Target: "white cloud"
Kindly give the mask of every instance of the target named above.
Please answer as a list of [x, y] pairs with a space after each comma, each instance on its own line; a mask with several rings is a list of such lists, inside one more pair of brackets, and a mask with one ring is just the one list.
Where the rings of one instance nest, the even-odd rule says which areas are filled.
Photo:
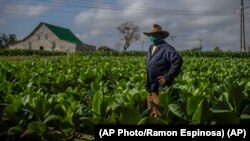
[[4, 14], [5, 12], [5, 14], [10, 16], [27, 17], [38, 16], [43, 14], [49, 10], [48, 7], [47, 7], [43, 5], [31, 5], [21, 4], [18, 4], [14, 5], [7, 5], [5, 8]]
[[[197, 39], [202, 38], [203, 47], [208, 50], [217, 46], [226, 50], [239, 50], [239, 16], [233, 13], [235, 8], [239, 7], [239, 1], [231, 0], [177, 0], [174, 1], [170, 0], [154, 0], [156, 1], [148, 0], [139, 1], [129, 0], [118, 0], [118, 7], [110, 5], [111, 9], [90, 9], [82, 11], [74, 17], [74, 22], [78, 30], [78, 37], [84, 41], [98, 46], [102, 45], [106, 45], [113, 47], [115, 43], [119, 42], [120, 37], [117, 29], [115, 28], [120, 24], [128, 20], [133, 22], [140, 27], [140, 32], [149, 31], [152, 24], [157, 23], [161, 25], [164, 29], [169, 31], [171, 35], [176, 35], [174, 45], [179, 49], [189, 49], [197, 46], [199, 43]], [[141, 43], [139, 40], [136, 44], [132, 44], [131, 49], [141, 49]], [[148, 45], [147, 37], [141, 34], [141, 40], [145, 40], [145, 46]], [[120, 8], [118, 11], [111, 8]], [[178, 15], [178, 12], [181, 14], [188, 14], [186, 15]], [[172, 43], [170, 39], [166, 40]], [[157, 10], [161, 12], [156, 13]], [[183, 10], [185, 11], [177, 11], [179, 10]]]
[[84, 12], [86, 11], [82, 12], [76, 16], [74, 20], [78, 27], [79, 25], [79, 27], [90, 22], [92, 21], [90, 21], [93, 17], [94, 19], [96, 14], [95, 10], [91, 10], [86, 12]]
[[76, 33], [75, 35], [79, 38], [84, 41], [88, 39], [87, 36], [88, 38], [87, 34], [80, 34]]
[[46, 12], [47, 10], [48, 12], [48, 8], [44, 6], [39, 5], [37, 6], [33, 6], [27, 7], [27, 13], [25, 13], [29, 16], [37, 16], [42, 14]]
[[[121, 37], [120, 36], [118, 31], [116, 28], [122, 23], [128, 21], [132, 21], [136, 25], [140, 27], [141, 28], [141, 32], [150, 30], [151, 23], [152, 24], [156, 22], [154, 21], [162, 21], [162, 22], [166, 19], [163, 19], [159, 16], [158, 16], [154, 18], [151, 14], [151, 16], [147, 18], [145, 14], [139, 10], [133, 10], [135, 9], [142, 6], [144, 2], [140, 1], [138, 2], [132, 1], [131, 1], [130, 5], [127, 7], [119, 11], [115, 11], [111, 9], [94, 9], [86, 11], [83, 11], [76, 16], [74, 20], [76, 26], [80, 29], [78, 34], [81, 39], [86, 41], [86, 40], [93, 44], [97, 44], [97, 46], [106, 45], [113, 47], [115, 43], [119, 42]], [[144, 35], [141, 35], [142, 39], [145, 39]]]

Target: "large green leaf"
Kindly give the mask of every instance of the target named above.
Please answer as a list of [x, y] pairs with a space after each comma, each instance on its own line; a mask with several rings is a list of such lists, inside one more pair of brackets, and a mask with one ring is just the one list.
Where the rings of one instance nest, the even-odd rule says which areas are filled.
[[178, 103], [174, 103], [176, 104], [170, 104], [169, 107], [170, 111], [174, 114], [180, 118], [188, 121], [189, 119], [187, 115], [187, 113], [185, 109], [185, 107], [184, 107]]
[[[80, 120], [81, 121], [80, 125], [82, 125], [82, 126], [87, 128], [92, 131], [94, 131], [94, 129], [95, 123], [93, 118], [87, 117], [81, 117]], [[99, 121], [97, 122], [96, 123], [96, 124], [100, 122]]]
[[119, 121], [123, 124], [137, 124], [140, 120], [142, 118], [140, 113], [136, 108], [132, 107], [123, 107], [121, 112], [120, 114]]
[[141, 119], [138, 123], [138, 125], [142, 125], [146, 123], [148, 118], [150, 117], [145, 117]]
[[102, 107], [103, 97], [102, 92], [98, 91], [99, 92], [95, 92], [93, 98], [92, 105], [92, 109], [94, 113], [94, 116], [97, 116], [101, 114], [101, 107], [102, 109], [101, 105]]
[[46, 126], [43, 122], [39, 121], [33, 121], [29, 123], [27, 128], [29, 128], [27, 129], [33, 133], [42, 134], [44, 134], [46, 131]]
[[241, 114], [240, 118], [244, 120], [250, 120], [250, 115], [246, 114]]
[[16, 96], [12, 103], [6, 106], [5, 110], [4, 108], [4, 113], [7, 119], [14, 123], [17, 122], [18, 122], [18, 118], [21, 116], [17, 114], [20, 110], [21, 104], [22, 106], [21, 96], [19, 95], [20, 96]]
[[157, 124], [162, 125], [167, 125], [168, 123], [164, 120], [159, 118], [155, 118], [145, 117], [141, 119], [138, 123], [138, 125], [148, 125], [146, 124], [152, 125], [153, 123], [153, 125]]
[[55, 115], [51, 115], [47, 117], [43, 122], [45, 124], [51, 121], [56, 120], [60, 120], [61, 118], [61, 116]]
[[39, 117], [42, 118], [45, 116], [45, 115], [50, 109], [51, 108], [48, 102], [44, 97], [40, 96], [38, 97], [36, 97], [34, 101], [35, 101], [34, 103], [34, 107], [36, 111], [37, 112]]
[[243, 122], [249, 124], [250, 122], [250, 104], [249, 104], [246, 106], [245, 107], [243, 111], [240, 116], [240, 117], [242, 121]]
[[212, 110], [213, 115], [213, 119], [216, 124], [239, 124], [240, 120], [240, 119], [236, 114], [231, 111], [225, 110]]
[[129, 100], [127, 96], [122, 94], [117, 94], [115, 97], [115, 99], [113, 103], [112, 101], [111, 108], [115, 111], [116, 111], [120, 109], [120, 107], [126, 107], [128, 104]]
[[232, 111], [233, 109], [233, 107], [230, 103], [228, 99], [228, 93], [223, 93], [217, 100], [216, 98], [216, 102], [213, 102], [216, 104], [212, 105], [212, 109], [217, 110], [225, 110]]
[[197, 110], [196, 109], [195, 113], [192, 118], [192, 124], [204, 124], [207, 120], [208, 122], [210, 111], [209, 112], [209, 107], [208, 103], [207, 98], [204, 98], [199, 104]]
[[186, 109], [189, 116], [193, 115], [197, 110], [198, 106], [201, 102], [203, 98], [203, 96], [197, 95], [190, 97], [187, 99], [187, 109]]
[[94, 91], [98, 91], [100, 87], [99, 85], [100, 85], [98, 81], [95, 81], [91, 83], [91, 90]]
[[166, 93], [161, 93], [159, 97], [159, 106], [163, 107], [165, 110], [168, 110], [169, 107], [168, 107], [170, 103], [171, 101], [172, 103], [172, 100], [170, 94], [169, 94], [165, 92]]
[[11, 127], [8, 131], [8, 134], [6, 135], [10, 136], [14, 136], [22, 134], [24, 132], [24, 128], [23, 128], [20, 126], [13, 126], [15, 127]]
[[241, 105], [242, 101], [244, 98], [244, 96], [243, 91], [245, 86], [243, 85], [245, 84], [240, 84], [237, 82], [233, 82], [230, 86], [229, 84], [228, 93], [228, 97], [229, 101], [231, 104], [232, 106], [233, 104], [234, 111], [238, 114], [240, 114]]
[[30, 100], [30, 95], [24, 95], [26, 96], [22, 97], [22, 103], [25, 107], [27, 103], [28, 104]]
[[[185, 89], [182, 90], [181, 89], [179, 93], [181, 101], [185, 103], [187, 102], [188, 98], [193, 96], [193, 94], [189, 92]], [[176, 94], [178, 94], [177, 92]]]
[[249, 104], [245, 106], [242, 112], [242, 114], [250, 115], [250, 104]]

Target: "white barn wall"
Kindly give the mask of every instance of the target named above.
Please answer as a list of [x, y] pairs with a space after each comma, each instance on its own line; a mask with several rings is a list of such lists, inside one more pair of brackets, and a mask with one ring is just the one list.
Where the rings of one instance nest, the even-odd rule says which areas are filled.
[[[48, 28], [43, 24], [32, 36], [27, 39], [9, 47], [12, 49], [26, 49], [39, 50], [41, 46], [42, 48], [43, 46], [43, 50], [54, 51], [73, 52], [77, 51], [76, 50], [76, 44], [74, 43], [67, 42], [63, 40], [61, 40]], [[55, 47], [53, 49], [53, 42], [55, 43]], [[47, 39], [44, 37], [48, 35], [48, 39]], [[29, 44], [31, 43], [31, 48], [30, 48]], [[38, 36], [40, 36], [40, 40], [39, 38]]]

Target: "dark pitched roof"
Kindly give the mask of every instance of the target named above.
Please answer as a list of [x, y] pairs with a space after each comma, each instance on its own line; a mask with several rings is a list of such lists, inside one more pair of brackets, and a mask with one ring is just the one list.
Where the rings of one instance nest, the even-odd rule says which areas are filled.
[[65, 41], [81, 44], [85, 44], [80, 40], [68, 29], [61, 27], [46, 23], [42, 23], [44, 24], [60, 39]]

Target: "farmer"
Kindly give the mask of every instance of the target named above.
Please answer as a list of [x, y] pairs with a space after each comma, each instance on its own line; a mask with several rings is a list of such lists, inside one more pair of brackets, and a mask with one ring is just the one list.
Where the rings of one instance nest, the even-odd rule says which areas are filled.
[[156, 118], [160, 116], [161, 114], [159, 111], [158, 107], [159, 93], [159, 88], [172, 85], [175, 78], [176, 77], [177, 77], [180, 72], [183, 61], [181, 57], [175, 49], [170, 45], [166, 42], [163, 40], [169, 36], [169, 32], [167, 31], [163, 31], [161, 27], [157, 24], [154, 24], [151, 28], [151, 32], [142, 32], [147, 36], [148, 36], [151, 44], [148, 52], [147, 59], [147, 75], [146, 88], [149, 93], [148, 92], [147, 101], [147, 106], [149, 110], [150, 108], [150, 117], [154, 117]]

